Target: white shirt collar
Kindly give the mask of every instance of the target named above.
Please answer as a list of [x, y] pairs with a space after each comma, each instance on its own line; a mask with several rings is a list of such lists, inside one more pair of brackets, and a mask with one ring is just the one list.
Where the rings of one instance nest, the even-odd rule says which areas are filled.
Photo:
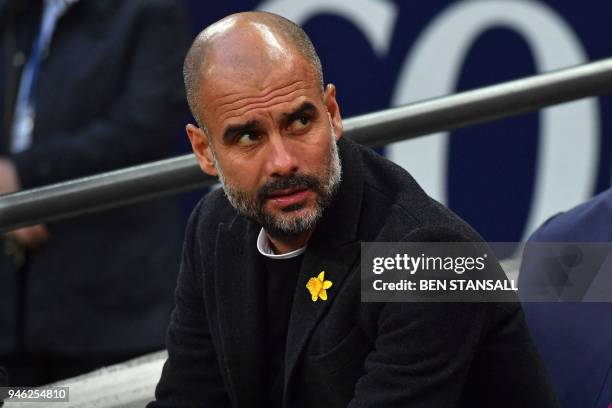
[[272, 259], [288, 259], [296, 257], [300, 255], [305, 252], [306, 246], [302, 247], [290, 252], [282, 254], [275, 254], [271, 247], [270, 242], [264, 229], [262, 228], [258, 236], [257, 241], [257, 249], [262, 255]]

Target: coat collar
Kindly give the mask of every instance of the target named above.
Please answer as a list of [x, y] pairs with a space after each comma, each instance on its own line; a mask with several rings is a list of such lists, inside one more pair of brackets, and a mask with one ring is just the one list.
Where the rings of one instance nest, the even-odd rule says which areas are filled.
[[[338, 144], [342, 167], [342, 181], [332, 203], [325, 211], [308, 244], [296, 285], [288, 330], [285, 364], [285, 398], [287, 398], [296, 366], [317, 324], [333, 302], [346, 276], [358, 259], [360, 246], [357, 238], [363, 191], [363, 175], [361, 155], [356, 144], [341, 138]], [[234, 389], [233, 397], [235, 406], [256, 405], [266, 393], [260, 391], [265, 388], [265, 379], [262, 375], [265, 371], [264, 340], [265, 288], [262, 275], [263, 266], [257, 252], [256, 241], [261, 226], [240, 216], [236, 216], [229, 225], [221, 224], [218, 232], [215, 268], [215, 289], [219, 311], [221, 335], [230, 384]], [[326, 270], [326, 278], [333, 281], [333, 290], [328, 291], [328, 300], [313, 302], [306, 288], [307, 281], [322, 270]]]
[[335, 197], [330, 206], [326, 209], [322, 218], [314, 232], [309, 243], [309, 247], [322, 245], [330, 249], [343, 245], [356, 239], [361, 209], [363, 186], [363, 164], [358, 145], [354, 142], [342, 137], [338, 142], [339, 153], [342, 165], [342, 180]]

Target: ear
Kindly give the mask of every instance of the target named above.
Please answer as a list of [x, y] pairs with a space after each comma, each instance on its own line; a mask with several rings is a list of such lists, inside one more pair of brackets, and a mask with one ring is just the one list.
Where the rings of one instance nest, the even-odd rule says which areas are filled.
[[192, 148], [200, 167], [203, 172], [212, 176], [217, 176], [217, 172], [213, 161], [211, 148], [208, 137], [204, 131], [204, 130], [192, 124], [188, 124], [186, 127], [186, 131], [190, 141]]
[[331, 122], [335, 132], [336, 136], [336, 140], [338, 140], [342, 137], [343, 131], [342, 119], [340, 111], [339, 106], [336, 99], [336, 89], [334, 84], [328, 84], [325, 89], [324, 96], [324, 101], [331, 119]]

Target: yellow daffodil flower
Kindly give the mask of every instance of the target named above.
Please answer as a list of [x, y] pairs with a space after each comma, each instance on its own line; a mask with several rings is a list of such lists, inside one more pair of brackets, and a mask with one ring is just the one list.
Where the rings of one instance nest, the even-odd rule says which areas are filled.
[[311, 295], [312, 301], [317, 301], [320, 297], [323, 301], [327, 300], [327, 290], [333, 285], [332, 281], [324, 279], [324, 271], [321, 271], [317, 277], [310, 278], [306, 286]]

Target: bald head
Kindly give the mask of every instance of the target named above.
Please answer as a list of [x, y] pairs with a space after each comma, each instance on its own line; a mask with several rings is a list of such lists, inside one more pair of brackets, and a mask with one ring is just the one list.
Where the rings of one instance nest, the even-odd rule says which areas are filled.
[[274, 14], [262, 12], [245, 12], [231, 15], [209, 26], [197, 36], [188, 52], [184, 63], [183, 72], [188, 102], [193, 115], [200, 127], [205, 128], [201, 114], [202, 110], [200, 104], [203, 85], [206, 80], [214, 81], [215, 74], [222, 70], [232, 73], [243, 80], [252, 78], [254, 82], [261, 73], [276, 69], [292, 58], [303, 58], [311, 69], [313, 77], [319, 82], [319, 86], [323, 91], [323, 76], [320, 60], [308, 36], [298, 25], [283, 17]]

